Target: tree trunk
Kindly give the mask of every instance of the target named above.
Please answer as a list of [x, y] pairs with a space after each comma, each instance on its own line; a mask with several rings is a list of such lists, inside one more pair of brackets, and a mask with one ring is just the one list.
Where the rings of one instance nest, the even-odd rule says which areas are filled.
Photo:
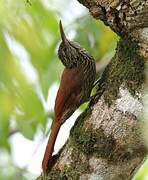
[[73, 180], [131, 180], [146, 156], [147, 152], [144, 141], [142, 137], [142, 127], [144, 126], [144, 122], [138, 119], [144, 108], [141, 100], [145, 86], [146, 88], [145, 68], [146, 60], [148, 60], [148, 0], [80, 0], [78, 1], [88, 8], [92, 16], [97, 19], [101, 19], [108, 26], [120, 36], [115, 55], [105, 69], [97, 87], [97, 92], [94, 98], [89, 104], [88, 108], [80, 115], [71, 131], [70, 136], [64, 147], [60, 151], [54, 158], [47, 175], [41, 175], [38, 179], [58, 180], [62, 179]]

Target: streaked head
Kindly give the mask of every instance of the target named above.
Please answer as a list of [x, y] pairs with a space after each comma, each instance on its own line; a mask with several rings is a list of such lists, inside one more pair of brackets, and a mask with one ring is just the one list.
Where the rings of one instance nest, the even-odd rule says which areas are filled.
[[72, 42], [67, 39], [63, 29], [62, 23], [61, 20], [59, 24], [60, 30], [60, 32], [62, 41], [59, 47], [58, 51], [58, 55], [63, 64], [66, 68], [71, 68], [75, 67], [77, 63], [77, 58], [78, 60], [77, 56], [78, 52], [77, 54], [77, 49], [73, 43], [74, 42]]

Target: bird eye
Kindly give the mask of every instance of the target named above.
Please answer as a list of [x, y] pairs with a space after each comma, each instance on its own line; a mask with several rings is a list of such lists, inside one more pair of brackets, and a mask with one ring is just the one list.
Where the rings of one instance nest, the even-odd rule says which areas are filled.
[[66, 51], [66, 47], [63, 47], [63, 51]]

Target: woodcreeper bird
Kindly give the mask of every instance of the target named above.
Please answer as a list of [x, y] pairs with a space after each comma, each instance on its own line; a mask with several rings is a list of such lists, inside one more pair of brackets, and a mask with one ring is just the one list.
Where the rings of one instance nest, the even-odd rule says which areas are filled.
[[55, 118], [52, 124], [51, 132], [46, 148], [42, 164], [43, 173], [47, 171], [48, 164], [52, 157], [52, 154], [54, 150], [54, 145], [59, 131], [61, 126], [75, 111], [80, 105], [89, 100], [94, 81], [95, 81], [96, 73], [96, 69], [95, 62], [92, 56], [90, 56], [86, 50], [80, 47], [77, 43], [70, 41], [66, 38], [65, 33], [64, 33], [61, 21], [60, 22], [60, 32], [62, 41], [60, 45], [58, 50], [58, 54], [59, 58], [65, 67], [64, 71], [63, 72], [59, 89], [56, 97], [54, 110], [55, 114]]

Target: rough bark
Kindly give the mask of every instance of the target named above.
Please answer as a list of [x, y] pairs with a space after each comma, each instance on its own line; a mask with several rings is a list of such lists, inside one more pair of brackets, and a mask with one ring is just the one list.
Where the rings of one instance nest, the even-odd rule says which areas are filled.
[[112, 28], [121, 38], [118, 43], [115, 55], [104, 71], [97, 87], [97, 93], [93, 100], [90, 103], [87, 109], [80, 115], [71, 131], [70, 136], [64, 147], [60, 150], [59, 154], [53, 157], [53, 162], [49, 165], [50, 169], [47, 175], [42, 175], [37, 179], [49, 179], [56, 180], [60, 179], [85, 180], [125, 180], [132, 179], [136, 171], [146, 157], [147, 151], [142, 136], [142, 127], [144, 126], [144, 122], [140, 121], [138, 117], [143, 111], [143, 104], [141, 101], [143, 90], [146, 86], [145, 75], [145, 68], [146, 60], [148, 60], [148, 0], [79, 0], [83, 5], [87, 7], [94, 18], [101, 19], [104, 23]]

